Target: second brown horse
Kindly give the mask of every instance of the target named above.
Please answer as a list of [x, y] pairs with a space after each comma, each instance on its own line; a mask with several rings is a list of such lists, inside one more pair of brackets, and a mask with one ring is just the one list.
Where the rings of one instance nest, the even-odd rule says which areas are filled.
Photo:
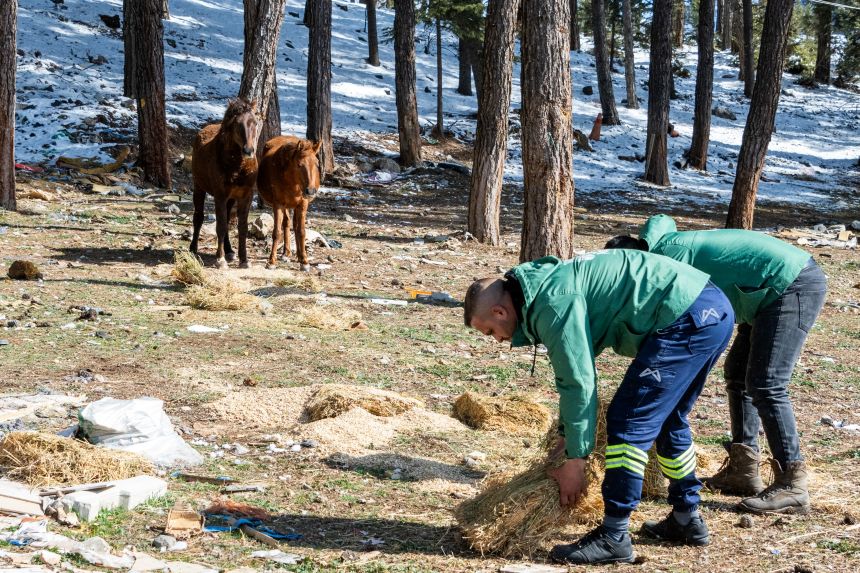
[[318, 191], [320, 184], [320, 172], [317, 154], [321, 146], [321, 142], [315, 142], [291, 136], [278, 136], [266, 142], [260, 161], [257, 182], [258, 191], [263, 200], [273, 208], [274, 223], [272, 247], [267, 267], [271, 268], [277, 265], [276, 259], [279, 243], [283, 240], [284, 249], [283, 260], [288, 260], [291, 253], [289, 236], [290, 220], [289, 210], [293, 211], [293, 225], [295, 229], [295, 243], [301, 270], [310, 271], [305, 244], [305, 232], [306, 214], [310, 203]]

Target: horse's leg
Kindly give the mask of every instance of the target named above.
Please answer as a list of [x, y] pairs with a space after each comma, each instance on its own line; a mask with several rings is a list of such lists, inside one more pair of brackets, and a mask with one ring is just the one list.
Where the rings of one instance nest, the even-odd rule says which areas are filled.
[[290, 227], [292, 215], [288, 209], [284, 208], [283, 213], [284, 213], [283, 222], [283, 240], [284, 244], [283, 249], [282, 261], [288, 262], [291, 256], [290, 237]]
[[228, 268], [227, 262], [225, 258], [225, 251], [224, 240], [227, 235], [227, 231], [229, 220], [229, 212], [227, 209], [226, 200], [221, 198], [215, 198], [216, 222], [217, 249], [216, 256], [216, 264], [218, 268], [224, 269]]
[[304, 271], [310, 271], [310, 266], [308, 263], [305, 241], [305, 232], [306, 214], [308, 206], [308, 202], [303, 200], [294, 210], [294, 220], [296, 247], [301, 270]]
[[272, 234], [272, 242], [270, 254], [267, 264], [267, 268], [274, 268], [278, 265], [276, 260], [278, 247], [281, 240], [283, 231], [282, 222], [286, 215], [285, 209], [277, 206], [273, 206], [273, 210], [274, 224]]
[[229, 240], [229, 233], [230, 221], [232, 217], [232, 214], [235, 203], [235, 199], [229, 198], [226, 203], [227, 220], [226, 229], [224, 237], [224, 245], [225, 257], [228, 262], [235, 260], [235, 254]]
[[239, 252], [240, 268], [250, 268], [247, 251], [248, 221], [253, 195], [249, 193], [238, 205], [238, 210], [237, 214], [238, 220], [238, 237], [239, 243], [238, 248]]
[[193, 195], [194, 212], [193, 219], [193, 237], [190, 246], [190, 251], [195, 254], [197, 253], [199, 237], [204, 218], [204, 212], [206, 192], [202, 189], [195, 185]]

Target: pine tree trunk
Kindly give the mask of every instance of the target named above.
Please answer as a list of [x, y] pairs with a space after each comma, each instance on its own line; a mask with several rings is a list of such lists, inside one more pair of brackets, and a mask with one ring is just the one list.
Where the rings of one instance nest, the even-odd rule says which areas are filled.
[[[732, 53], [737, 54], [741, 54], [743, 46], [743, 17], [742, 0], [731, 0], [733, 13], [731, 24], [731, 33], [732, 37], [731, 48]], [[740, 58], [741, 62], [741, 69], [743, 66], [743, 58]]]
[[732, 51], [732, 45], [733, 13], [733, 0], [723, 0], [723, 26], [721, 30], [722, 43], [722, 50]]
[[400, 164], [407, 167], [417, 165], [421, 160], [421, 149], [420, 130], [417, 107], [416, 80], [415, 30], [416, 20], [413, 0], [395, 0], [394, 35], [396, 103], [397, 110], [400, 152]]
[[675, 0], [672, 19], [672, 43], [674, 47], [682, 47], [683, 43], [683, 37], [685, 13], [685, 7], [684, 0]]
[[0, 2], [0, 63], [0, 207], [11, 211], [16, 210], [15, 156], [14, 151], [15, 117], [15, 100], [17, 7], [17, 1]]
[[462, 38], [458, 38], [458, 84], [457, 93], [463, 95], [469, 96], [473, 95], [472, 88], [472, 77], [471, 64], [469, 60], [469, 52], [466, 41]]
[[753, 23], [752, 4], [751, 0], [742, 0], [743, 6], [743, 56], [744, 64], [742, 67], [744, 71], [744, 95], [751, 98], [755, 79], [753, 59], [752, 31]]
[[645, 180], [664, 187], [670, 185], [668, 166], [667, 139], [669, 104], [672, 78], [671, 63], [672, 52], [671, 41], [672, 0], [654, 0], [653, 17], [651, 31], [648, 108], [646, 151]]
[[[280, 112], [277, 91], [276, 69], [273, 63], [272, 74], [272, 82], [271, 91], [268, 97], [268, 104], [265, 113], [261, 113], [264, 119], [260, 132], [257, 151], [258, 157], [262, 156], [265, 142], [274, 137], [281, 135]], [[260, 8], [261, 0], [243, 0], [244, 10], [244, 41], [243, 64], [247, 70], [251, 65], [251, 59], [254, 52], [255, 33], [258, 25], [257, 19]]]
[[615, 12], [611, 10], [611, 18], [610, 16], [611, 24], [610, 40], [609, 57], [609, 67], [610, 73], [614, 73], [615, 69], [616, 41], [616, 21]]
[[636, 91], [634, 60], [633, 37], [631, 6], [631, 0], [623, 0], [622, 11], [623, 9], [623, 28], [624, 40], [623, 38], [625, 57], [625, 76], [627, 99], [626, 107], [629, 109], [638, 109], [639, 107]]
[[701, 170], [706, 170], [710, 132], [714, 58], [714, 29], [713, 25], [714, 13], [714, 0], [700, 0], [699, 7], [699, 16], [697, 32], [698, 58], [692, 140], [688, 160], [691, 167]]
[[760, 45], [756, 80], [738, 159], [736, 174], [727, 220], [726, 227], [752, 229], [754, 208], [758, 184], [764, 167], [768, 146], [773, 132], [781, 87], [781, 81], [794, 2], [793, 0], [769, 0], [766, 7]]
[[570, 31], [571, 35], [570, 42], [571, 50], [578, 51], [581, 49], [580, 42], [580, 28], [578, 20], [578, 0], [570, 0], [571, 22], [571, 27]]
[[815, 4], [814, 9], [817, 21], [817, 44], [816, 61], [814, 73], [814, 80], [820, 83], [830, 84], [831, 53], [832, 19], [832, 7], [828, 5]]
[[594, 39], [594, 50], [599, 92], [603, 117], [602, 121], [603, 125], [616, 125], [620, 124], [615, 101], [606, 42], [605, 11], [604, 6], [605, 0], [592, 0], [592, 20]]
[[307, 138], [316, 142], [323, 142], [318, 155], [322, 177], [334, 170], [334, 157], [331, 134], [332, 124], [331, 93], [331, 28], [332, 6], [331, 0], [312, 0], [309, 33], [309, 42], [307, 76]]
[[378, 37], [377, 10], [376, 0], [365, 0], [367, 17], [368, 39], [368, 64], [374, 66], [380, 66], [378, 42]]
[[522, 92], [522, 140], [525, 200], [521, 241], [520, 261], [526, 261], [549, 255], [569, 258], [573, 253], [573, 231], [574, 183], [572, 173], [571, 87], [569, 43], [570, 6], [568, 0], [547, 0], [540, 2], [525, 3], [523, 7], [521, 80]]
[[479, 98], [483, 84], [483, 74], [484, 50], [480, 41], [475, 40], [471, 40], [467, 42], [468, 58], [471, 67], [475, 85], [475, 93]]
[[435, 129], [437, 138], [444, 138], [443, 101], [443, 81], [442, 58], [442, 29], [440, 19], [436, 18], [435, 24], [436, 32], [436, 54], [437, 76], [437, 111], [437, 120]]
[[163, 188], [171, 188], [168, 151], [168, 135], [166, 122], [162, 10], [163, 6], [161, 0], [125, 0], [123, 7], [123, 21], [124, 51], [126, 55], [133, 54], [132, 58], [126, 59], [124, 70], [124, 96], [136, 99], [138, 115], [138, 166], [142, 169], [144, 180]]
[[243, 72], [238, 96], [254, 103], [259, 113], [267, 118], [269, 102], [272, 96], [275, 79], [275, 71], [276, 53], [281, 26], [283, 21], [285, 0], [244, 0], [245, 11], [252, 10], [253, 19], [245, 18], [246, 36], [254, 39], [251, 46], [246, 45], [243, 60]]
[[480, 242], [498, 245], [500, 240], [499, 215], [504, 166], [507, 154], [508, 118], [511, 97], [514, 49], [519, 0], [488, 0], [484, 42], [486, 57], [483, 68], [487, 89], [478, 92], [478, 112], [469, 200], [468, 229]]
[[716, 29], [715, 33], [718, 43], [719, 41], [722, 48], [722, 32], [724, 24], [724, 4], [725, 0], [717, 0], [716, 11]]

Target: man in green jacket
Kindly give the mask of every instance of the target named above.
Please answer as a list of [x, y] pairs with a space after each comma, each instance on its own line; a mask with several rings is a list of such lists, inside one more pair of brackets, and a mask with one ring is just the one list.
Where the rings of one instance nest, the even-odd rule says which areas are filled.
[[709, 543], [708, 529], [698, 512], [700, 482], [695, 475], [696, 459], [687, 417], [703, 387], [707, 374], [730, 340], [734, 318], [731, 306], [721, 291], [709, 282], [706, 274], [666, 258], [635, 251], [599, 251], [563, 261], [551, 256], [515, 267], [502, 278], [479, 279], [466, 291], [464, 323], [501, 342], [510, 341], [513, 346], [545, 344], [555, 373], [567, 461], [552, 475], [559, 483], [560, 504], [573, 505], [583, 492], [585, 459], [591, 453], [595, 443], [597, 375], [594, 357], [607, 348], [634, 359], [607, 410], [606, 472], [602, 488], [605, 510], [603, 524], [572, 545], [557, 545], [550, 555], [556, 561], [581, 564], [633, 561], [633, 551], [628, 529], [629, 516], [639, 503], [648, 451], [656, 439], [659, 465], [670, 481], [669, 500], [674, 510], [661, 522], [646, 522], [642, 532], [653, 537], [693, 545]]
[[[728, 457], [721, 471], [705, 482], [710, 488], [747, 497], [738, 505], [742, 510], [758, 513], [807, 513], [809, 508], [807, 473], [800, 449], [795, 419], [787, 388], [808, 333], [822, 308], [826, 292], [826, 277], [807, 252], [763, 233], [734, 229], [678, 232], [671, 216], [657, 215], [650, 218], [640, 230], [639, 238], [616, 237], [607, 243], [607, 247], [633, 248], [663, 255], [688, 264], [710, 275], [713, 282], [723, 290], [731, 302], [739, 325], [737, 336], [726, 358], [724, 370], [728, 394], [732, 436]], [[773, 459], [774, 482], [766, 489], [759, 474], [758, 420], [762, 422]]]

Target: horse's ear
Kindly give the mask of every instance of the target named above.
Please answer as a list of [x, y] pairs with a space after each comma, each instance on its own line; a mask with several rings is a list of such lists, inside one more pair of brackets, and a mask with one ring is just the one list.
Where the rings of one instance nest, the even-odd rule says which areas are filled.
[[316, 154], [318, 153], [322, 145], [322, 141], [320, 140], [321, 141], [317, 141], [312, 144], [313, 153]]

